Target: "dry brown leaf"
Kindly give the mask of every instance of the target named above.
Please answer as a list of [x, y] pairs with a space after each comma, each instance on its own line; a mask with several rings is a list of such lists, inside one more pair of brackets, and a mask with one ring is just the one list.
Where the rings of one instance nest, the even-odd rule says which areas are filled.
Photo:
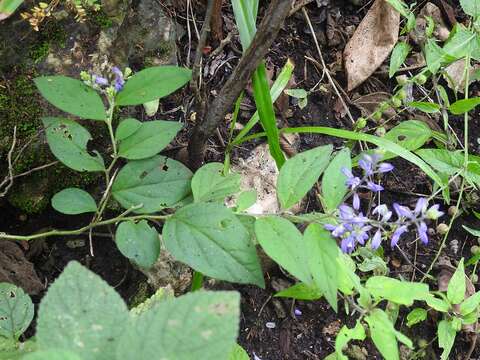
[[376, 0], [356, 30], [354, 34], [346, 46], [344, 53], [345, 68], [348, 82], [348, 91], [352, 90], [366, 80], [385, 60], [389, 55], [398, 40], [400, 17], [399, 13], [392, 8], [385, 0]]
[[[465, 64], [465, 59], [461, 59], [454, 62], [445, 68], [445, 74], [443, 75], [446, 80], [449, 87], [454, 91], [464, 93], [466, 79]], [[469, 84], [470, 84], [476, 81], [476, 72], [480, 69], [480, 65], [476, 64], [470, 68], [469, 73]]]

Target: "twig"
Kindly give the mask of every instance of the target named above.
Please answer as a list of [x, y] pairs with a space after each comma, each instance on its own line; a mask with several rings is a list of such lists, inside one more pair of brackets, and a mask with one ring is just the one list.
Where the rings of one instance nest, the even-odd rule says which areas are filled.
[[205, 117], [199, 121], [195, 127], [188, 146], [190, 164], [193, 169], [197, 169], [203, 164], [206, 141], [222, 121], [238, 97], [265, 56], [276, 37], [291, 7], [293, 0], [272, 0], [266, 14], [258, 29], [250, 46], [242, 57], [239, 63], [230, 77], [210, 105], [207, 113]]
[[213, 14], [210, 21], [212, 30], [212, 34], [213, 38], [217, 43], [222, 41], [223, 35], [223, 26], [222, 9], [223, 1], [221, 0], [214, 0]]
[[12, 144], [7, 156], [8, 168], [8, 176], [4, 179], [0, 185], [0, 188], [5, 187], [4, 190], [0, 194], [0, 198], [4, 197], [6, 195], [13, 184], [13, 167], [12, 160], [13, 152], [14, 152], [17, 140], [16, 136], [17, 130], [16, 126], [14, 126], [13, 133], [13, 137]]
[[221, 40], [219, 45], [211, 54], [211, 58], [215, 57], [224, 49], [226, 45], [230, 44], [233, 36], [233, 32], [229, 32], [226, 37], [222, 40]]
[[36, 167], [24, 172], [13, 176], [13, 180], [14, 179], [29, 175], [35, 172], [43, 170], [50, 167], [58, 164], [60, 162], [58, 161], [54, 161], [37, 167]]
[[315, 0], [301, 0], [295, 3], [295, 4], [290, 11], [288, 15], [288, 17], [292, 16], [295, 13], [300, 10], [305, 6], [313, 2]]

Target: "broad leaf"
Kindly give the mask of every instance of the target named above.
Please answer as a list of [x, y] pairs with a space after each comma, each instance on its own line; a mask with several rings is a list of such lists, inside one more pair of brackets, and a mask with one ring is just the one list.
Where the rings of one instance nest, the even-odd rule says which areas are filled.
[[54, 195], [51, 201], [54, 209], [64, 214], [73, 215], [91, 212], [97, 212], [97, 206], [95, 201], [90, 194], [83, 190], [76, 188], [67, 188], [58, 193]]
[[311, 273], [316, 287], [319, 288], [331, 306], [336, 312], [338, 307], [337, 302], [338, 277], [337, 268], [337, 259], [339, 252], [336, 242], [331, 238], [330, 233], [317, 224], [310, 224], [307, 228], [304, 234], [304, 240], [308, 257], [308, 261]]
[[470, 111], [480, 104], [480, 97], [473, 97], [475, 98], [464, 99], [458, 100], [449, 106], [449, 110], [452, 114], [456, 115], [460, 115]]
[[439, 112], [441, 108], [439, 104], [429, 102], [425, 102], [413, 101], [414, 102], [410, 102], [407, 104], [408, 106], [416, 109], [426, 113], [435, 113]]
[[227, 359], [235, 343], [238, 332], [240, 305], [240, 297], [238, 293], [219, 291], [214, 292], [198, 291], [175, 299], [167, 300], [136, 317], [134, 324], [126, 329], [117, 352], [117, 359], [125, 359], [148, 360], [154, 359], [199, 360]]
[[254, 245], [247, 230], [231, 210], [219, 204], [213, 203], [195, 203], [181, 208], [171, 217], [167, 220], [163, 229], [163, 236], [166, 247], [176, 259], [187, 264], [203, 274], [218, 279], [233, 282], [255, 284], [263, 288], [264, 284], [263, 275]]
[[427, 284], [403, 281], [384, 276], [373, 276], [368, 279], [365, 285], [366, 289], [375, 297], [388, 300], [397, 304], [411, 306], [415, 300], [423, 300], [429, 296], [429, 288]]
[[464, 259], [462, 258], [455, 272], [450, 280], [448, 284], [447, 293], [447, 297], [451, 304], [460, 304], [465, 298], [466, 286], [464, 266]]
[[220, 163], [208, 163], [200, 168], [193, 176], [191, 186], [193, 195], [195, 202], [207, 202], [211, 201], [218, 202], [223, 202], [226, 197], [237, 193], [240, 189], [241, 175], [234, 173], [230, 173], [226, 175], [223, 174], [224, 165]]
[[144, 220], [137, 223], [130, 221], [122, 222], [118, 227], [116, 233], [115, 240], [118, 248], [123, 255], [131, 260], [141, 267], [148, 268], [154, 265], [157, 260], [160, 253], [160, 241], [159, 236], [156, 230], [148, 225], [147, 221]]
[[411, 49], [410, 45], [404, 42], [398, 42], [395, 46], [392, 52], [390, 61], [389, 72], [389, 76], [391, 79], [400, 68], [401, 66], [405, 61]]
[[34, 306], [29, 296], [20, 288], [12, 284], [6, 283], [0, 283], [0, 337], [16, 340], [23, 334], [30, 324], [34, 316]]
[[460, 313], [461, 313], [463, 317], [473, 312], [479, 307], [480, 303], [480, 291], [472, 295], [466, 299], [460, 305]]
[[250, 360], [250, 358], [248, 354], [240, 345], [236, 344], [235, 344], [233, 349], [230, 354], [228, 358], [228, 360]]
[[[123, 157], [130, 160], [135, 160], [148, 158], [157, 154], [161, 151], [171, 142], [182, 127], [181, 123], [170, 121], [163, 121], [157, 120], [142, 123], [140, 127], [131, 135], [122, 139], [119, 146], [119, 156]], [[124, 130], [122, 129], [121, 135], [124, 135]], [[130, 124], [134, 125], [131, 121]]]
[[454, 62], [457, 58], [448, 54], [438, 45], [434, 39], [431, 38], [426, 41], [425, 47], [425, 55], [427, 67], [430, 72], [434, 74], [439, 70], [442, 65], [448, 64]]
[[414, 308], [407, 316], [407, 326], [410, 327], [423, 321], [427, 318], [427, 312], [425, 309], [421, 308]]
[[322, 292], [315, 286], [311, 286], [303, 283], [299, 283], [277, 293], [273, 296], [278, 297], [282, 297], [291, 298], [299, 300], [319, 300], [322, 296]]
[[474, 236], [479, 237], [480, 237], [480, 230], [474, 229], [471, 228], [464, 225], [461, 226], [469, 233]]
[[[412, 151], [421, 148], [432, 136], [432, 130], [424, 122], [416, 120], [407, 120], [409, 121], [404, 121], [390, 130], [385, 134], [384, 138], [396, 143], [408, 150]], [[395, 157], [396, 155], [390, 152], [387, 152], [382, 159], [385, 160]]]
[[61, 110], [85, 119], [100, 120], [106, 120], [106, 112], [102, 100], [96, 91], [89, 87], [79, 80], [63, 76], [45, 76], [39, 77], [34, 80], [37, 87], [44, 98]]
[[69, 119], [48, 117], [42, 119], [46, 130], [47, 139], [50, 149], [57, 159], [70, 168], [77, 171], [87, 171], [92, 172], [105, 170], [104, 161], [98, 153], [94, 156], [90, 155], [87, 149], [87, 144], [92, 138], [89, 132], [75, 121]]
[[137, 130], [139, 130], [143, 123], [133, 118], [128, 118], [123, 120], [119, 123], [119, 124], [116, 130], [115, 135], [117, 142], [125, 139], [129, 137], [134, 134]]
[[83, 360], [80, 356], [75, 353], [70, 351], [49, 349], [44, 351], [39, 351], [31, 353], [22, 358], [22, 360]]
[[116, 351], [120, 338], [123, 334], [128, 320], [128, 310], [120, 295], [102, 279], [76, 262], [70, 262], [60, 276], [49, 288], [47, 294], [43, 299], [39, 311], [36, 339], [40, 350], [59, 349], [69, 350], [76, 353], [84, 360], [110, 360], [115, 358]]
[[277, 188], [278, 196], [283, 209], [287, 209], [291, 207], [301, 200], [313, 186], [329, 163], [330, 157], [332, 150], [332, 144], [315, 148], [301, 153], [288, 160], [281, 169], [277, 182]]
[[272, 216], [258, 218], [255, 224], [255, 230], [256, 238], [268, 256], [295, 277], [308, 285], [313, 285], [313, 279], [309, 268], [308, 259], [308, 255], [302, 235], [298, 229], [290, 222], [284, 218]]
[[480, 0], [460, 0], [460, 4], [464, 12], [469, 15], [475, 18], [476, 17], [480, 16]]
[[23, 0], [0, 0], [0, 21], [1, 21], [7, 18], [14, 13], [17, 8], [25, 1]]
[[452, 348], [455, 340], [456, 335], [456, 331], [451, 321], [443, 320], [438, 323], [437, 334], [438, 332], [438, 345], [443, 351], [441, 355], [441, 360], [448, 360]]
[[475, 31], [467, 29], [461, 24], [457, 23], [451, 32], [450, 36], [443, 49], [447, 54], [457, 59], [464, 58], [468, 53], [474, 60], [479, 60], [480, 56], [479, 49], [479, 40], [477, 35]]
[[335, 352], [337, 360], [349, 360], [343, 353], [343, 351], [351, 340], [364, 340], [366, 337], [365, 329], [359, 320], [357, 320], [355, 327], [351, 329], [344, 325], [340, 330], [335, 340]]
[[126, 210], [136, 206], [143, 205], [140, 209], [136, 210], [137, 213], [153, 213], [165, 208], [171, 207], [186, 197], [190, 192], [190, 181], [192, 174], [189, 169], [179, 162], [159, 155], [148, 159], [129, 162], [118, 174], [112, 187], [112, 195]]
[[343, 167], [351, 171], [352, 163], [350, 155], [350, 151], [347, 147], [337, 153], [325, 170], [322, 180], [322, 194], [326, 209], [326, 212], [332, 212], [341, 204], [348, 189], [346, 184], [347, 178], [342, 171]]
[[246, 210], [255, 204], [257, 200], [257, 194], [256, 190], [249, 190], [251, 191], [246, 191], [241, 193], [238, 197], [236, 204], [237, 208], [236, 209], [237, 212], [241, 212]]
[[436, 311], [443, 312], [445, 313], [449, 311], [450, 307], [450, 306], [447, 302], [442, 299], [440, 299], [430, 294], [425, 300], [429, 307], [430, 307], [436, 310]]
[[116, 105], [124, 106], [129, 105], [140, 105], [156, 99], [162, 98], [172, 93], [180, 88], [188, 82], [191, 78], [191, 70], [174, 66], [158, 66], [145, 69], [137, 73], [128, 79], [122, 91], [117, 94], [116, 101]]

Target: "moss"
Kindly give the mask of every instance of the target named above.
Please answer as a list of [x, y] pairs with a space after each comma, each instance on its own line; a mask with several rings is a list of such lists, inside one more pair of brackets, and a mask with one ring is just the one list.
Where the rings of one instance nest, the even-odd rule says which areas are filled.
[[114, 25], [114, 21], [104, 12], [101, 10], [98, 11], [89, 13], [89, 19], [96, 25], [102, 29], [106, 29], [110, 28]]
[[56, 21], [49, 21], [41, 31], [39, 35], [39, 39], [35, 44], [30, 47], [29, 54], [30, 59], [36, 64], [44, 60], [49, 53], [52, 46], [65, 47], [67, 36], [67, 34], [63, 26], [60, 22]]
[[129, 300], [129, 305], [130, 309], [134, 308], [145, 302], [150, 296], [151, 292], [149, 286], [146, 282], [141, 282], [143, 283], [140, 283], [136, 292]]

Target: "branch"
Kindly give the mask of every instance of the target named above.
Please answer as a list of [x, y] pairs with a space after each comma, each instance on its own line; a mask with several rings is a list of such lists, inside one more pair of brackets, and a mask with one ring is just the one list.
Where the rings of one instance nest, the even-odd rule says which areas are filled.
[[197, 169], [203, 164], [205, 149], [205, 145], [207, 140], [213, 132], [224, 119], [226, 115], [241, 92], [246, 86], [257, 67], [258, 67], [270, 48], [291, 8], [293, 0], [272, 0], [250, 46], [242, 57], [239, 63], [232, 74], [208, 108], [208, 112], [203, 120], [198, 122], [194, 129], [188, 148], [190, 164], [193, 169]]

